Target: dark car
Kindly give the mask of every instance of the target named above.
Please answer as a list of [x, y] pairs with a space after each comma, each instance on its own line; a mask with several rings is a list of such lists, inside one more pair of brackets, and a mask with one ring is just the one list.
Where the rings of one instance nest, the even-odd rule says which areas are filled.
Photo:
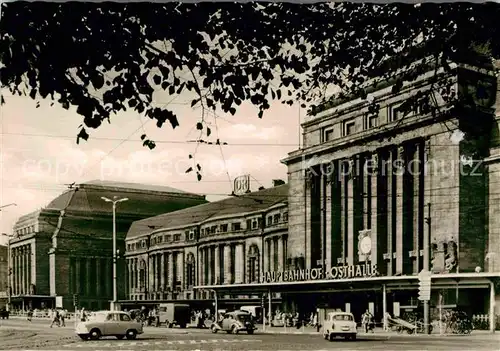
[[233, 311], [225, 314], [223, 320], [218, 323], [214, 322], [211, 327], [212, 332], [215, 333], [220, 330], [228, 333], [237, 334], [242, 331], [246, 332], [249, 334], [254, 334], [254, 331], [257, 329], [254, 324], [252, 314], [242, 311]]
[[0, 310], [0, 318], [3, 319], [9, 319], [9, 315], [11, 313], [4, 308]]

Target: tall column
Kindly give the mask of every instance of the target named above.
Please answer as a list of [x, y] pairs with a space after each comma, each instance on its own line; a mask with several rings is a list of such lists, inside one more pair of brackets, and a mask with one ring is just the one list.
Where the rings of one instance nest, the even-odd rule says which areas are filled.
[[403, 200], [404, 193], [403, 189], [404, 185], [403, 181], [404, 179], [404, 146], [398, 147], [397, 161], [395, 173], [396, 179], [396, 209], [395, 213], [396, 217], [396, 230], [395, 235], [396, 245], [392, 248], [393, 256], [396, 260], [395, 269], [396, 274], [403, 274], [403, 254], [409, 255], [403, 252], [404, 220], [405, 222], [406, 212], [404, 206], [404, 198]]
[[81, 292], [81, 283], [80, 285], [81, 279], [81, 259], [80, 257], [76, 257], [75, 260], [75, 284], [75, 288], [76, 286], [75, 292], [76, 294], [80, 294]]
[[20, 272], [21, 288], [21, 292], [24, 296], [25, 292], [25, 266], [26, 251], [24, 246], [22, 246], [21, 249], [21, 255], [20, 257], [21, 261]]
[[199, 248], [198, 253], [199, 251], [198, 269], [199, 285], [205, 285], [205, 265], [204, 254], [204, 250], [203, 248]]
[[168, 253], [168, 285], [173, 291], [174, 286], [174, 282], [175, 280], [173, 276], [173, 253], [172, 251]]
[[[154, 289], [153, 282], [154, 277], [153, 273], [154, 271], [153, 262], [153, 258], [152, 256], [148, 256], [148, 272], [147, 276], [148, 278], [146, 284], [148, 293], [150, 294]], [[150, 298], [148, 297], [147, 297], [148, 299]]]
[[179, 251], [177, 257], [177, 280], [181, 282], [181, 287], [184, 286], [184, 268], [185, 264], [184, 259], [184, 251]]
[[281, 235], [278, 239], [278, 268], [277, 270], [281, 272], [285, 271], [284, 270], [284, 265], [283, 246], [283, 238]]
[[370, 161], [367, 157], [362, 158], [363, 165], [363, 169], [362, 176], [363, 176], [362, 183], [363, 184], [362, 188], [363, 194], [362, 198], [363, 204], [363, 229], [369, 229], [369, 223], [371, 220], [370, 215], [371, 209], [371, 205], [369, 196], [371, 184], [371, 171], [368, 167], [367, 161], [368, 162]]
[[163, 291], [165, 288], [165, 260], [164, 253], [161, 253], [160, 256], [160, 289], [158, 289]]
[[420, 143], [415, 144], [415, 151], [413, 159], [413, 165], [412, 169], [413, 175], [413, 241], [415, 257], [414, 256], [413, 273], [419, 273], [422, 268], [422, 262], [420, 254], [420, 250], [422, 249], [422, 243], [423, 231], [422, 224], [423, 226], [422, 216], [423, 202], [420, 200], [424, 198], [420, 196], [422, 189], [421, 185], [423, 178], [423, 171], [421, 155], [422, 151], [422, 147]]
[[393, 202], [393, 198], [394, 194], [393, 189], [393, 167], [392, 167], [394, 159], [393, 154], [393, 150], [390, 150], [388, 154], [387, 163], [387, 246], [386, 255], [387, 275], [391, 277], [394, 273], [392, 268], [393, 266], [393, 249], [392, 251], [393, 243], [393, 229], [394, 231], [393, 220], [394, 216], [393, 213], [394, 209]]
[[132, 260], [128, 259], [127, 262], [127, 268], [126, 266], [128, 278], [127, 285], [126, 299], [132, 299], [130, 295], [131, 295], [132, 291], [133, 278], [132, 267]]
[[235, 284], [240, 284], [242, 283], [243, 271], [243, 246], [240, 242], [235, 247]]
[[[102, 273], [101, 268], [102, 270], [101, 263], [101, 259], [99, 258], [95, 261], [96, 263], [96, 276], [95, 274], [96, 280], [96, 290], [97, 296], [102, 296], [102, 288], [101, 284], [102, 280]], [[128, 271], [128, 263], [127, 265], [127, 273]], [[127, 275], [130, 276], [130, 274]]]
[[348, 250], [347, 265], [354, 265], [354, 235], [358, 235], [354, 231], [354, 193], [353, 188], [355, 179], [354, 178], [354, 162], [355, 161], [351, 160], [350, 172], [347, 181], [347, 204], [346, 213], [348, 223], [347, 228], [347, 237], [348, 241], [347, 244]]
[[30, 243], [28, 246], [28, 255], [27, 274], [27, 282], [28, 294], [32, 295], [31, 294], [31, 286], [33, 283], [32, 277], [33, 261], [33, 255], [32, 246]]
[[232, 279], [231, 272], [231, 263], [232, 265], [231, 258], [231, 246], [227, 244], [224, 247], [224, 280], [225, 284], [230, 284]]
[[158, 258], [157, 254], [155, 254], [152, 256], [153, 264], [153, 290], [154, 292], [158, 291]]
[[93, 276], [92, 267], [91, 265], [92, 261], [96, 258], [92, 258], [88, 257], [86, 260], [86, 281], [87, 287], [86, 292], [87, 296], [93, 295], [92, 294], [92, 283], [95, 278], [95, 276]]
[[18, 292], [18, 275], [17, 271], [18, 267], [18, 263], [17, 259], [18, 257], [18, 253], [17, 248], [13, 248], [15, 249], [12, 249], [13, 271], [13, 286], [14, 294], [16, 295], [20, 294]]
[[262, 271], [265, 272], [265, 271], [269, 271], [268, 266], [269, 265], [269, 261], [267, 253], [267, 240], [263, 240], [263, 246], [261, 251], [262, 259]]
[[[326, 236], [325, 251], [326, 257], [325, 257], [327, 269], [333, 266], [337, 266], [337, 262], [333, 262], [332, 255], [332, 187], [334, 167], [330, 167], [327, 171], [326, 193], [326, 197], [324, 202], [325, 206], [324, 216], [326, 223], [325, 222], [326, 232]], [[283, 263], [282, 267], [284, 268], [285, 264]], [[281, 237], [281, 241], [283, 240]], [[281, 244], [283, 245], [283, 241]]]
[[379, 168], [378, 155], [373, 153], [371, 161], [372, 165], [370, 172], [371, 176], [370, 177], [370, 213], [371, 217], [370, 222], [371, 238], [372, 242], [371, 249], [371, 264], [372, 268], [377, 267], [377, 268], [382, 267], [383, 263], [383, 248], [378, 246], [378, 237], [377, 233], [378, 225], [378, 214], [379, 216], [378, 207], [378, 180]]
[[211, 285], [215, 284], [214, 283], [215, 276], [214, 267], [214, 257], [213, 246], [209, 246], [207, 247], [208, 263], [207, 261], [208, 267], [208, 283]]
[[215, 284], [219, 284], [221, 283], [220, 274], [220, 254], [219, 249], [220, 251], [219, 245], [216, 245], [215, 248]]
[[266, 242], [266, 248], [267, 254], [266, 252], [267, 260], [267, 269], [269, 272], [273, 271], [273, 264], [272, 245], [272, 239], [267, 239]]

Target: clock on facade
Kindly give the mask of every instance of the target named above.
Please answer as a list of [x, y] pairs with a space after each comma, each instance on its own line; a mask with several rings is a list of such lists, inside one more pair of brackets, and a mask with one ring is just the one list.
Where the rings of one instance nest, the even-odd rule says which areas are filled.
[[362, 238], [360, 242], [360, 250], [362, 254], [367, 255], [371, 252], [372, 244], [372, 242], [371, 237], [367, 236], [366, 236]]

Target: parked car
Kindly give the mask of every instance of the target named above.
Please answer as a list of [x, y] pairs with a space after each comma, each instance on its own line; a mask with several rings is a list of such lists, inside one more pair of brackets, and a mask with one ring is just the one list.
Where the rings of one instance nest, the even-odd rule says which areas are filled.
[[324, 322], [323, 333], [324, 339], [332, 341], [336, 336], [345, 337], [346, 340], [356, 340], [357, 332], [357, 324], [354, 317], [352, 313], [342, 312], [329, 312], [326, 317]]
[[0, 318], [3, 319], [9, 319], [10, 312], [8, 311], [4, 308], [3, 307], [0, 311]]
[[82, 340], [96, 340], [104, 336], [114, 336], [120, 340], [125, 337], [130, 340], [136, 339], [137, 335], [143, 333], [143, 325], [132, 319], [128, 313], [119, 311], [98, 311], [85, 322], [80, 322], [76, 325], [75, 332]]
[[220, 330], [228, 333], [237, 334], [243, 330], [249, 334], [253, 334], [256, 329], [253, 319], [252, 314], [244, 311], [233, 311], [225, 314], [223, 319], [219, 322], [212, 323], [211, 328], [212, 332], [216, 333]]

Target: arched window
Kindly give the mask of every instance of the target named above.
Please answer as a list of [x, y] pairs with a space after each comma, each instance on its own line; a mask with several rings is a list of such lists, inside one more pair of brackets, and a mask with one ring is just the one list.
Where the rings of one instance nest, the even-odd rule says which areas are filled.
[[187, 256], [186, 263], [186, 284], [188, 289], [193, 287], [195, 284], [195, 272], [196, 266], [195, 257], [193, 253], [189, 253]]
[[139, 263], [139, 287], [142, 292], [145, 288], [146, 284], [146, 263], [143, 258]]
[[248, 274], [247, 278], [249, 283], [254, 283], [259, 282], [260, 270], [260, 258], [259, 249], [257, 245], [256, 244], [252, 244], [249, 248], [248, 254], [247, 257], [248, 257], [247, 262], [247, 270]]

